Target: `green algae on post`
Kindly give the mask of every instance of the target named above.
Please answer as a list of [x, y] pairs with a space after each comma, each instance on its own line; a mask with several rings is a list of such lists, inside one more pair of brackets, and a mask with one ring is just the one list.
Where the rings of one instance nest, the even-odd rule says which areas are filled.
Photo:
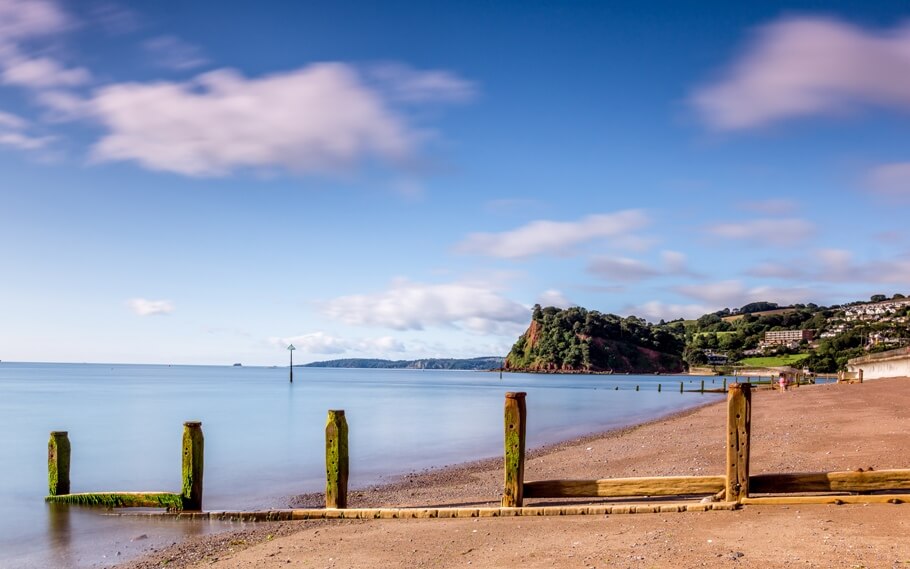
[[181, 491], [182, 501], [182, 509], [198, 511], [202, 509], [203, 483], [204, 459], [204, 439], [201, 427], [201, 422], [195, 421], [184, 422], [184, 429], [182, 443], [182, 487]]
[[95, 493], [82, 493], [59, 495], [52, 495], [45, 498], [45, 502], [109, 508], [119, 508], [142, 507], [165, 508], [169, 510], [181, 510], [183, 506], [183, 498], [180, 494], [161, 492], [99, 492]]
[[326, 508], [347, 508], [347, 490], [349, 466], [348, 445], [348, 428], [343, 410], [329, 410], [325, 429], [326, 443]]
[[506, 393], [504, 414], [505, 440], [504, 490], [502, 500], [502, 507], [520, 507], [523, 502], [524, 471], [526, 428], [526, 392], [510, 392]]
[[50, 496], [55, 496], [70, 493], [70, 462], [71, 448], [67, 431], [51, 431], [48, 445], [48, 492]]

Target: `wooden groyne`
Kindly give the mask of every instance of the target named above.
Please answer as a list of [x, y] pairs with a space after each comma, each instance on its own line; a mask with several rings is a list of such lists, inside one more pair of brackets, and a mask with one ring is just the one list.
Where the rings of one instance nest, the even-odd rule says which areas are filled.
[[[503, 413], [503, 484], [499, 507], [373, 508], [347, 508], [349, 468], [348, 426], [343, 410], [329, 410], [325, 430], [326, 489], [324, 509], [293, 509], [246, 512], [234, 511], [202, 512], [204, 442], [200, 422], [184, 423], [181, 493], [153, 492], [106, 492], [69, 494], [69, 462], [71, 450], [67, 432], [53, 431], [48, 446], [48, 502], [111, 507], [163, 507], [179, 518], [240, 521], [262, 521], [308, 519], [382, 519], [575, 515], [732, 510], [744, 505], [905, 503], [910, 500], [910, 469], [872, 470], [833, 472], [751, 474], [752, 387], [751, 383], [725, 383], [726, 399], [726, 453], [722, 472], [712, 475], [525, 481], [525, 470], [528, 417], [525, 392], [506, 392]], [[618, 504], [525, 506], [526, 499], [577, 499], [582, 498], [621, 499], [625, 502]], [[643, 503], [628, 503], [628, 498], [640, 499]], [[666, 502], [666, 497], [676, 497], [680, 501]]]
[[48, 445], [48, 495], [45, 502], [113, 508], [146, 507], [173, 510], [202, 510], [203, 479], [204, 439], [200, 422], [195, 421], [184, 422], [182, 445], [182, 488], [180, 493], [164, 492], [108, 492], [70, 493], [70, 459], [71, 447], [67, 431], [52, 431]]

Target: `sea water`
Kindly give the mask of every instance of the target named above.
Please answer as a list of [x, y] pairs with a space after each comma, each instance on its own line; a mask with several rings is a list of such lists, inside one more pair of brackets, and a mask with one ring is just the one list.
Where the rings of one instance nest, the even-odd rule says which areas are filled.
[[290, 496], [324, 489], [324, 432], [327, 409], [344, 409], [349, 426], [351, 488], [379, 482], [407, 472], [501, 455], [503, 442], [502, 410], [506, 391], [527, 391], [529, 448], [648, 420], [723, 397], [717, 394], [679, 393], [679, 381], [696, 390], [702, 378], [661, 376], [536, 375], [461, 371], [295, 368], [293, 385], [286, 367], [186, 366], [16, 363], [1, 362], [0, 367], [0, 567], [7, 569], [57, 567], [105, 567], [195, 534], [222, 530], [230, 524], [116, 517], [98, 509], [47, 505], [47, 442], [50, 430], [68, 431], [72, 446], [71, 491], [180, 491], [182, 424], [189, 420], [202, 420], [205, 442], [204, 509], [287, 508]]

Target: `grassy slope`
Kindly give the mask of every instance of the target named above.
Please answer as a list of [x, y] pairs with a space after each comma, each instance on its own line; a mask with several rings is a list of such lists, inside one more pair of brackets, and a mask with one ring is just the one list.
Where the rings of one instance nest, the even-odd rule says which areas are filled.
[[791, 366], [801, 361], [809, 356], [809, 354], [790, 354], [788, 355], [766, 357], [756, 357], [746, 358], [737, 363], [745, 366], [754, 367], [766, 367]]

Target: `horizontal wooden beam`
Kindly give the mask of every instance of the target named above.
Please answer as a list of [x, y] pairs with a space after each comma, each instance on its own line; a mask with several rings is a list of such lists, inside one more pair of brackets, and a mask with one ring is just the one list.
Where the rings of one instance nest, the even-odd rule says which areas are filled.
[[900, 504], [910, 502], [910, 494], [879, 494], [877, 495], [798, 496], [794, 495], [786, 496], [752, 497], [744, 498], [740, 501], [744, 505], [798, 505], [821, 504], [861, 504], [884, 503]]
[[831, 472], [775, 474], [765, 474], [750, 476], [750, 493], [824, 492], [860, 492], [890, 490], [910, 490], [910, 470], [904, 469], [886, 470], [858, 472], [851, 471]]
[[373, 508], [276, 510], [258, 511], [226, 511], [163, 513], [124, 512], [115, 515], [128, 516], [142, 515], [161, 516], [170, 516], [180, 519], [197, 519], [227, 521], [268, 521], [334, 519], [422, 519], [541, 516], [599, 515], [656, 513], [672, 513], [735, 510], [739, 505], [732, 502], [721, 502], [703, 503], [683, 502], [679, 503], [648, 503], [613, 505], [587, 505], [524, 507], [482, 507], [474, 508], [452, 507], [428, 508]]
[[45, 501], [51, 503], [62, 503], [78, 505], [114, 508], [143, 507], [164, 508], [176, 510], [183, 510], [183, 499], [180, 494], [163, 492], [101, 492], [97, 493], [80, 493], [66, 494], [46, 497]]
[[555, 480], [528, 482], [524, 484], [524, 497], [529, 498], [594, 497], [664, 496], [714, 494], [725, 488], [725, 476], [681, 476], [624, 478], [593, 480]]

